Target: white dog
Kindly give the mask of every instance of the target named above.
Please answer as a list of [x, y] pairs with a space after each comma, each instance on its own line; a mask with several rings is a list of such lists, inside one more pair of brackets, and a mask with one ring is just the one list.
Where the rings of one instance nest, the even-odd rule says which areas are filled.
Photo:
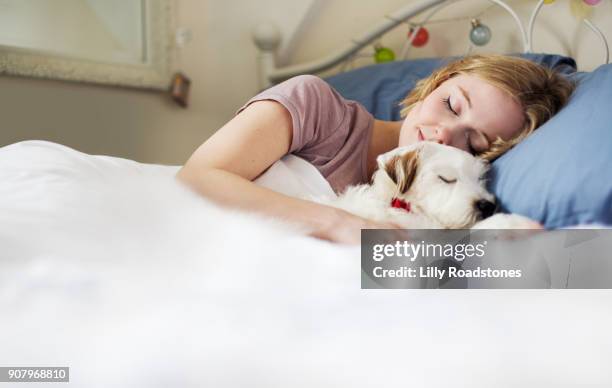
[[378, 170], [373, 174], [372, 183], [349, 187], [335, 199], [317, 200], [371, 220], [383, 222], [393, 222], [406, 229], [422, 229], [426, 228], [447, 229], [475, 228], [488, 229], [525, 229], [539, 227], [537, 223], [527, 218], [516, 215], [498, 214], [492, 217], [496, 209], [495, 197], [485, 189], [485, 177], [489, 163], [460, 149], [431, 142], [420, 142], [410, 146], [398, 148], [377, 157]]

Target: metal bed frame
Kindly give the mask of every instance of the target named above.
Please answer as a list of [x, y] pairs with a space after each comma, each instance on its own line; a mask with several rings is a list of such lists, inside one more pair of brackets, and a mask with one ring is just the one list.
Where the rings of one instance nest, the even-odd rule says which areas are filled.
[[[336, 52], [328, 55], [323, 58], [305, 63], [279, 67], [276, 62], [276, 53], [282, 38], [279, 29], [272, 23], [262, 23], [253, 30], [253, 39], [259, 51], [258, 60], [258, 74], [260, 87], [265, 88], [294, 76], [302, 74], [313, 74], [328, 70], [345, 61], [349, 60], [361, 50], [370, 45], [386, 33], [399, 25], [406, 23], [412, 18], [425, 12], [430, 11], [418, 25], [416, 30], [406, 44], [409, 46], [412, 40], [417, 35], [418, 29], [442, 9], [461, 0], [422, 0], [415, 4], [407, 5], [390, 14], [386, 15], [384, 20], [364, 34], [353, 39], [347, 44]], [[515, 12], [504, 0], [487, 0], [505, 10], [513, 17], [521, 36], [524, 52], [528, 53], [532, 51], [533, 33], [535, 22], [545, 0], [539, 0], [531, 14], [527, 30]], [[609, 47], [605, 36], [592, 22], [585, 18], [582, 22], [598, 36], [604, 48], [604, 63], [609, 63]], [[403, 54], [407, 54], [406, 50]]]

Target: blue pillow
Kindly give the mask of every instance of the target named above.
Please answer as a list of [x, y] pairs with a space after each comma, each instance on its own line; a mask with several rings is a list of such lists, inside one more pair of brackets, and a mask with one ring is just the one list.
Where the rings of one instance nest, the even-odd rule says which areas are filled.
[[[364, 67], [327, 78], [326, 81], [346, 98], [360, 102], [371, 113], [379, 120], [400, 120], [400, 103], [415, 85], [417, 81], [428, 76], [436, 69], [449, 62], [453, 61], [456, 57], [448, 58], [432, 58], [403, 61], [397, 61]], [[571, 73], [576, 71], [576, 63], [572, 58], [547, 54], [520, 54], [520, 56], [555, 69], [563, 73]]]
[[[553, 228], [592, 222], [612, 224], [612, 108], [612, 64], [603, 66], [590, 73], [572, 73], [576, 70], [574, 59], [553, 55], [526, 55], [526, 57], [537, 62], [556, 69], [578, 82], [578, 87], [566, 107], [529, 137], [493, 163], [490, 187], [497, 197], [504, 211], [522, 214], [542, 222], [548, 228]], [[416, 81], [425, 77], [449, 59], [422, 59], [416, 60], [375, 65], [330, 77], [327, 81], [346, 98], [359, 101], [376, 117], [383, 120], [399, 120], [399, 103], [415, 85]]]
[[577, 88], [566, 107], [526, 139], [493, 163], [491, 189], [497, 196], [503, 210], [524, 215], [541, 221], [548, 229], [583, 223], [597, 223], [612, 224], [612, 64], [602, 66], [590, 73], [576, 73], [570, 77], [578, 82]]

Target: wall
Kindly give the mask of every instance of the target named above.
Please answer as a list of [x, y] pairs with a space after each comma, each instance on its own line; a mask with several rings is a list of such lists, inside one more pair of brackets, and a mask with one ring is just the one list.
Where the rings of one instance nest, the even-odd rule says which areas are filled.
[[[299, 62], [318, 58], [363, 32], [365, 27], [376, 24], [384, 15], [406, 4], [406, 0], [323, 0], [293, 1], [269, 0], [177, 0], [176, 25], [192, 29], [193, 39], [186, 47], [175, 53], [176, 67], [193, 79], [190, 109], [183, 110], [160, 93], [54, 81], [20, 78], [0, 77], [0, 146], [26, 139], [44, 139], [62, 143], [88, 153], [113, 155], [148, 162], [181, 164], [196, 147], [231, 117], [236, 109], [257, 91], [256, 66], [257, 52], [251, 40], [251, 29], [258, 21], [271, 20], [279, 26], [285, 38], [279, 57], [286, 62]], [[579, 26], [569, 12], [568, 0], [558, 0], [545, 9], [536, 29], [535, 52], [547, 48], [576, 56], [581, 68], [587, 70], [594, 68], [601, 62], [602, 53], [598, 42], [591, 32]], [[438, 56], [446, 53], [459, 54], [465, 52], [469, 22], [464, 20], [430, 26], [431, 41], [425, 48], [411, 51], [413, 57]], [[518, 51], [520, 47], [515, 28], [509, 16], [496, 7], [491, 7], [481, 19], [492, 28], [494, 36], [490, 47], [495, 51]], [[593, 20], [612, 40], [612, 25], [604, 23], [612, 14], [612, 3], [607, 0], [597, 7]], [[468, 15], [470, 9], [482, 10], [484, 1], [463, 0], [435, 18], [451, 17], [459, 11]], [[510, 0], [526, 24], [534, 0]], [[406, 30], [387, 35], [382, 43], [392, 45], [398, 52]]]
[[311, 1], [303, 1], [298, 4], [276, 0], [176, 0], [176, 25], [191, 28], [193, 40], [183, 49], [175, 53], [176, 68], [185, 72], [192, 80], [191, 106], [185, 110], [173, 103], [167, 95], [155, 92], [56, 81], [0, 76], [0, 146], [27, 139], [42, 139], [61, 143], [88, 153], [113, 155], [148, 162], [175, 164], [183, 163], [193, 150], [233, 115], [234, 110], [257, 91], [256, 66], [256, 50], [251, 41], [251, 29], [255, 21], [271, 18], [278, 23], [285, 36], [292, 36]]

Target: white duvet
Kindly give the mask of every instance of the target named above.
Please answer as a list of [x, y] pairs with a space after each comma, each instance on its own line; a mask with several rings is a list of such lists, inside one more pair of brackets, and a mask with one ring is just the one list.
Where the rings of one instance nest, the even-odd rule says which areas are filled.
[[[119, 158], [87, 155], [60, 145], [41, 141], [28, 141], [0, 148], [0, 366], [70, 366], [71, 387], [529, 387], [612, 386], [612, 377], [608, 365], [612, 356], [610, 291], [360, 290], [360, 248], [336, 245], [299, 235], [274, 220], [218, 208], [179, 185], [172, 178], [178, 167], [142, 164]], [[313, 167], [291, 158], [278, 163], [258, 183], [291, 191], [325, 194], [331, 190]]]

